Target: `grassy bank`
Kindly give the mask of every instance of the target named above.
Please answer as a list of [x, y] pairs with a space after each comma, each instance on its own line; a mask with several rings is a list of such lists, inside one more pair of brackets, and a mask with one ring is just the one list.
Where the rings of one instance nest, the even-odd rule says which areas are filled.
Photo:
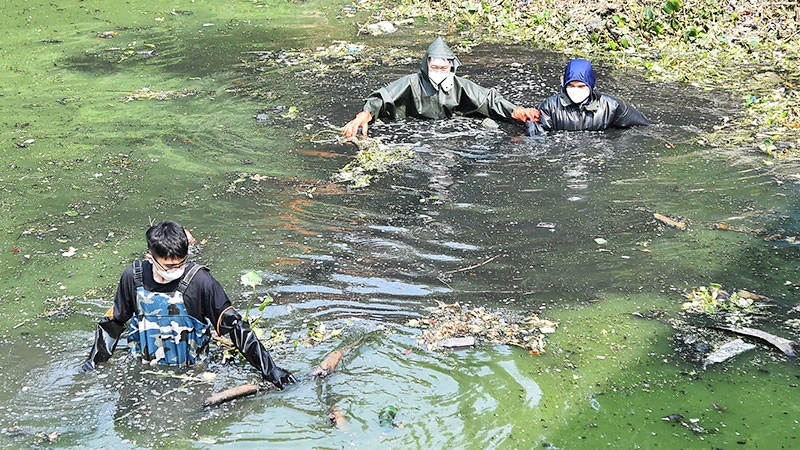
[[[785, 169], [793, 168], [800, 164], [800, 71], [797, 64], [800, 47], [800, 13], [794, 1], [643, 0], [618, 2], [586, 0], [494, 0], [482, 1], [442, 0], [402, 0], [398, 2], [372, 0], [360, 5], [378, 10], [373, 20], [399, 20], [411, 17], [425, 17], [442, 23], [451, 31], [473, 42], [492, 40], [520, 43], [588, 58], [618, 67], [640, 70], [651, 80], [684, 82], [726, 92], [741, 99], [742, 111], [733, 111], [730, 118], [697, 139], [702, 144], [759, 155], [761, 163]], [[788, 174], [794, 170], [780, 170]]]

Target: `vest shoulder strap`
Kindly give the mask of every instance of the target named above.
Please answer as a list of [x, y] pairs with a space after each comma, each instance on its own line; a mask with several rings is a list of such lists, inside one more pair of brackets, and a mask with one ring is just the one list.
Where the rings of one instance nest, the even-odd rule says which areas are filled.
[[189, 269], [181, 280], [178, 287], [178, 291], [183, 294], [196, 274], [202, 269], [208, 270], [205, 266], [197, 264], [193, 264]]
[[134, 260], [132, 266], [133, 264], [134, 277], [135, 283], [137, 288], [143, 286], [143, 275], [142, 262], [139, 260]]

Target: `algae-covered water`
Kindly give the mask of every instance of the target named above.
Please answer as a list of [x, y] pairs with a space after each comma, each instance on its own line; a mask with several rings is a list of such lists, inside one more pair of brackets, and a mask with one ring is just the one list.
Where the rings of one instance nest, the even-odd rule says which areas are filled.
[[[543, 139], [523, 137], [523, 127], [509, 123], [488, 131], [475, 119], [394, 122], [375, 126], [370, 133], [385, 143], [412, 145], [414, 160], [357, 191], [329, 180], [355, 156], [355, 147], [335, 141], [335, 132], [360, 109], [363, 96], [400, 75], [417, 70], [423, 50], [436, 34], [423, 24], [403, 24], [392, 37], [359, 34], [370, 8], [346, 3], [238, 1], [163, 3], [7, 1], [3, 7], [0, 84], [0, 188], [0, 328], [4, 345], [0, 362], [0, 445], [6, 448], [563, 448], [796, 448], [798, 363], [765, 344], [730, 361], [704, 368], [673, 327], [686, 291], [712, 282], [770, 297], [769, 319], [752, 325], [796, 341], [799, 332], [784, 321], [797, 317], [798, 187], [716, 149], [697, 146], [694, 138], [736, 111], [733, 99], [690, 86], [647, 83], [638, 75], [598, 66], [599, 88], [632, 102], [654, 122], [654, 126], [621, 132], [556, 134]], [[94, 325], [111, 303], [120, 272], [145, 251], [144, 234], [151, 220], [177, 219], [202, 243], [195, 260], [209, 266], [241, 311], [251, 302], [251, 291], [239, 281], [242, 274], [255, 270], [265, 278], [256, 295], [274, 297], [261, 322], [286, 340], [272, 339], [275, 360], [301, 378], [297, 385], [204, 410], [202, 400], [211, 393], [256, 379], [247, 366], [211, 363], [212, 380], [191, 372], [161, 372], [120, 356], [90, 375], [78, 370], [90, 348]], [[427, 317], [440, 302], [497, 311], [512, 317], [534, 314], [560, 323], [541, 356], [519, 348], [482, 342], [474, 349], [429, 352], [408, 320]], [[531, 106], [556, 91], [566, 57], [523, 47], [481, 45], [470, 50], [454, 44], [463, 64], [461, 73], [519, 103]], [[304, 377], [330, 350], [351, 345], [336, 373], [322, 381]], [[389, 403], [399, 408], [394, 427], [381, 427], [377, 413]], [[309, 347], [309, 331], [321, 325], [341, 333]], [[682, 232], [654, 219], [654, 212], [681, 219], [689, 226]], [[328, 414], [336, 405], [348, 423], [341, 429], [330, 426]]]

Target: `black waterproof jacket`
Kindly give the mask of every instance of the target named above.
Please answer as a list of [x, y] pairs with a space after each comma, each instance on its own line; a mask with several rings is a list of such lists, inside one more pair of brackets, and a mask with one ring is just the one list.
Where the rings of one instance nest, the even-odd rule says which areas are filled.
[[[370, 94], [363, 109], [371, 113], [374, 122], [378, 117], [395, 119], [409, 117], [436, 119], [448, 118], [456, 114], [478, 117], [490, 117], [494, 119], [513, 120], [511, 114], [516, 105], [507, 101], [493, 88], [485, 88], [471, 81], [455, 75], [459, 62], [448, 46], [441, 38], [437, 38], [428, 48], [425, 56], [422, 61], [420, 73], [405, 76]], [[428, 60], [431, 56], [451, 60], [451, 77], [437, 88], [428, 78]]]
[[609, 128], [626, 128], [638, 125], [649, 125], [650, 121], [633, 107], [614, 97], [594, 91], [592, 95], [592, 100], [588, 104], [578, 105], [571, 100], [562, 89], [561, 93], [550, 97], [537, 106], [540, 112], [540, 122], [529, 128], [529, 133], [532, 135], [554, 130], [581, 131], [600, 131]]

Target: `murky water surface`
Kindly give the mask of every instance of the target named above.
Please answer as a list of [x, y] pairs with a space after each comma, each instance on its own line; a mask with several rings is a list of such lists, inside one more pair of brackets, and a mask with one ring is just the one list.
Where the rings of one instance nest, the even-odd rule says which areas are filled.
[[[154, 2], [6, 2], [2, 18], [0, 217], [0, 305], [3, 348], [0, 360], [0, 445], [6, 448], [563, 448], [794, 448], [798, 434], [798, 364], [765, 346], [705, 370], [678, 349], [669, 320], [677, 315], [685, 289], [714, 282], [774, 298], [772, 331], [796, 340], [797, 331], [780, 325], [797, 303], [797, 187], [693, 143], [694, 137], [734, 109], [734, 101], [688, 86], [647, 83], [638, 76], [599, 67], [599, 88], [630, 101], [653, 120], [654, 126], [622, 132], [557, 134], [532, 140], [514, 123], [486, 131], [478, 120], [462, 118], [439, 122], [412, 120], [375, 126], [371, 134], [387, 143], [413, 144], [415, 161], [356, 192], [328, 180], [350, 160], [356, 149], [335, 141], [335, 132], [360, 108], [363, 95], [400, 75], [417, 70], [418, 59], [387, 58], [353, 70], [300, 65], [257, 73], [240, 63], [280, 49], [309, 52], [341, 39], [390, 53], [420, 55], [434, 35], [416, 27], [389, 38], [355, 37], [343, 3], [188, 2], [173, 9]], [[119, 274], [144, 249], [144, 233], [150, 220], [177, 219], [205, 243], [196, 259], [210, 267], [242, 310], [252, 294], [238, 280], [246, 271], [257, 270], [267, 280], [257, 294], [274, 296], [263, 320], [288, 339], [273, 350], [277, 360], [302, 378], [298, 385], [205, 410], [200, 404], [210, 393], [255, 379], [247, 366], [211, 364], [216, 378], [207, 382], [190, 372], [159, 372], [121, 356], [94, 374], [80, 373], [96, 321], [110, 304]], [[561, 323], [541, 357], [508, 346], [483, 344], [472, 350], [431, 353], [417, 343], [420, 330], [406, 326], [409, 319], [427, 316], [439, 300], [525, 316], [533, 313]], [[523, 48], [481, 46], [461, 55], [464, 73], [520, 104], [532, 105], [555, 91], [565, 57]], [[352, 344], [337, 373], [323, 381], [304, 377], [330, 350]], [[296, 346], [318, 322], [343, 333], [313, 347]], [[653, 213], [685, 217], [690, 227], [683, 233], [654, 220]], [[391, 403], [399, 408], [394, 427], [380, 427], [377, 411]], [[347, 427], [333, 429], [326, 416], [335, 405], [343, 410]], [[720, 222], [751, 232], [721, 231]]]

